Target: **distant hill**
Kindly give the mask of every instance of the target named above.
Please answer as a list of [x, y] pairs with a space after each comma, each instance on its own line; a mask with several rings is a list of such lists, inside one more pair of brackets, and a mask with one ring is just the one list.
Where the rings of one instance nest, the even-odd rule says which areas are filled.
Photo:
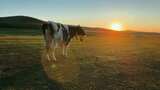
[[45, 21], [31, 17], [25, 16], [12, 16], [8, 17], [0, 17], [0, 27], [15, 28], [32, 28], [36, 29], [40, 28], [40, 25], [45, 22]]
[[[8, 17], [0, 17], [0, 28], [13, 28], [18, 29], [18, 28], [22, 29], [20, 28], [27, 29], [40, 29], [42, 23], [45, 23], [45, 21], [35, 18], [27, 16], [10, 16]], [[104, 28], [90, 27], [83, 27], [89, 34], [93, 34], [93, 35], [97, 33], [97, 32], [100, 33], [106, 33], [111, 31], [112, 32], [116, 32], [118, 31], [114, 31], [109, 29]], [[124, 32], [133, 33], [139, 33], [141, 32], [131, 31], [129, 30]], [[148, 33], [151, 34], [156, 34], [154, 33]]]
[[[27, 16], [11, 16], [7, 17], [0, 17], [0, 27], [11, 28], [40, 28], [40, 25], [45, 22], [45, 21], [35, 18]], [[83, 27], [87, 30], [92, 30], [92, 31], [96, 30], [94, 31], [99, 30], [105, 30], [105, 31], [109, 29], [100, 28], [94, 27], [96, 28], [87, 27]]]

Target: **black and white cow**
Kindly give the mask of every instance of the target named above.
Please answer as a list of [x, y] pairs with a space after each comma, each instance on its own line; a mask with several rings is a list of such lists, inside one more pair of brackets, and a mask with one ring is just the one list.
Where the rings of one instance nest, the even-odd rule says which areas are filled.
[[[56, 62], [55, 51], [55, 49], [59, 46], [61, 46], [63, 49], [63, 53], [61, 53], [65, 56], [67, 56], [67, 47], [68, 47], [70, 42], [73, 37], [79, 38], [81, 42], [83, 40], [83, 36], [87, 35], [86, 34], [83, 29], [79, 26], [67, 25], [62, 24], [50, 21], [47, 22], [42, 25], [42, 26], [44, 37], [46, 44], [46, 55], [49, 61], [50, 60], [53, 58]], [[51, 52], [53, 53], [50, 53]]]

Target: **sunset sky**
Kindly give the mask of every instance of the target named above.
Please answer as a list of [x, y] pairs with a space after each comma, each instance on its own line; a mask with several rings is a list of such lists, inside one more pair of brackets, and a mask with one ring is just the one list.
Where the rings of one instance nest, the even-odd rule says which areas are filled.
[[1, 0], [0, 3], [0, 17], [8, 16], [21, 15], [30, 16], [41, 19], [46, 20], [52, 20], [58, 22], [69, 24], [79, 24], [83, 26], [100, 27], [109, 28], [112, 23], [119, 23], [123, 25], [124, 29], [134, 30], [141, 31], [160, 32], [160, 0]]

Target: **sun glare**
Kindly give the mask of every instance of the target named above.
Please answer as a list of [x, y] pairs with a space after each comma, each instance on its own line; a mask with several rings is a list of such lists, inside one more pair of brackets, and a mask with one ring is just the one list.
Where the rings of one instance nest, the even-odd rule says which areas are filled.
[[113, 24], [112, 23], [110, 28], [113, 30], [118, 31], [123, 31], [123, 27], [122, 24], [116, 23]]

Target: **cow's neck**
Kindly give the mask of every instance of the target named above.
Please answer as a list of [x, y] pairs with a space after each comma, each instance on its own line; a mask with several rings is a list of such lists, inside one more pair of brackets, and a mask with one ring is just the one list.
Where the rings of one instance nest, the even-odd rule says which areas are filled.
[[73, 37], [75, 37], [77, 32], [76, 31], [74, 27], [72, 26], [70, 27], [69, 25], [69, 36], [67, 40], [65, 42], [66, 45], [68, 45]]
[[71, 38], [75, 37], [77, 34], [76, 30], [74, 29], [69, 29], [70, 37]]

